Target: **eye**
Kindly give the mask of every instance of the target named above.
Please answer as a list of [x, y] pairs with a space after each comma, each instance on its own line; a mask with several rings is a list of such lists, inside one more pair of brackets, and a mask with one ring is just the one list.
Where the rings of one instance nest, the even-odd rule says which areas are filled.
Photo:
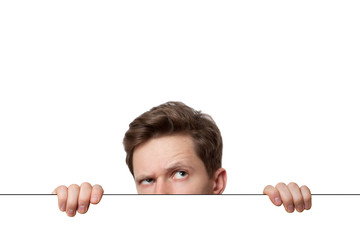
[[188, 174], [184, 171], [177, 171], [174, 176], [176, 179], [180, 179], [185, 178]]
[[147, 179], [145, 179], [140, 182], [142, 184], [149, 184], [154, 181], [152, 180], [154, 179], [149, 178]]

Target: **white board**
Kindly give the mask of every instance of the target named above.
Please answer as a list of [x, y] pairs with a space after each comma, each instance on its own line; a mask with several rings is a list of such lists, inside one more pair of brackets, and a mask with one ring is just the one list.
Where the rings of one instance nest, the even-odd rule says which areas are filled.
[[[129, 123], [136, 117], [152, 107], [171, 100], [179, 101], [211, 115], [221, 130], [224, 142], [223, 165], [228, 174], [228, 182], [224, 193], [261, 193], [265, 185], [294, 182], [309, 187], [313, 193], [360, 193], [358, 167], [360, 156], [360, 82], [360, 60], [359, 3], [355, 1], [253, 1], [249, 2], [229, 1], [60, 1], [1, 1], [0, 6], [0, 193], [51, 193], [55, 186], [86, 183], [102, 185], [106, 193], [136, 193], [135, 185], [125, 163], [125, 153], [122, 146], [122, 139]], [[90, 209], [88, 214], [70, 219], [58, 210], [55, 196], [0, 196], [2, 232], [9, 240], [35, 236], [39, 239], [63, 237], [67, 234], [79, 237], [82, 229], [88, 229], [87, 237], [138, 235], [183, 238], [189, 232], [195, 236], [239, 238], [244, 236], [256, 238], [270, 236], [299, 238], [307, 236], [325, 237], [334, 239], [345, 235], [349, 239], [359, 239], [359, 234], [355, 228], [359, 197], [333, 196], [313, 196], [313, 209], [302, 213], [290, 214], [272, 205], [266, 196], [251, 197], [231, 196], [159, 196], [155, 197], [125, 196], [105, 196], [100, 204]]]

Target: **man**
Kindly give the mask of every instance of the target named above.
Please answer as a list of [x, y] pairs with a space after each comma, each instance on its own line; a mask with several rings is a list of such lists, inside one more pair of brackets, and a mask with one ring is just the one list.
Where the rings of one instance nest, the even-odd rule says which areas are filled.
[[[212, 118], [208, 115], [195, 110], [180, 102], [167, 102], [148, 111], [139, 116], [130, 124], [123, 141], [126, 154], [126, 162], [134, 178], [138, 194], [222, 194], [226, 186], [227, 176], [225, 169], [221, 167], [222, 161], [222, 138], [219, 130]], [[73, 184], [68, 187], [60, 185], [52, 192], [58, 195], [58, 203], [61, 211], [66, 211], [68, 216], [72, 217], [76, 215], [76, 210], [80, 213], [86, 213], [89, 207], [89, 203], [98, 204], [104, 192], [100, 185], [93, 186], [85, 182], [80, 186]], [[290, 213], [296, 210], [300, 212], [311, 209], [311, 194], [309, 188], [305, 186], [300, 187], [295, 183], [284, 184], [280, 183], [274, 187], [269, 185], [264, 188], [264, 192], [276, 206], [281, 206], [283, 202], [286, 211]]]

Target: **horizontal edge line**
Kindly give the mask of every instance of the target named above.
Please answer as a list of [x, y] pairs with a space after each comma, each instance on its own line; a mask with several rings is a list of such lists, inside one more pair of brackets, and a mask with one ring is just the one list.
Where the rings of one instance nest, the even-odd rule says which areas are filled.
[[[127, 196], [127, 195], [131, 196], [135, 196], [142, 195], [140, 196], [152, 195], [156, 195], [154, 196], [161, 195], [218, 195], [241, 196], [265, 196], [265, 194], [104, 194], [102, 195], [109, 196]], [[58, 194], [0, 194], [0, 196], [45, 196], [56, 195]], [[312, 194], [310, 195], [317, 196], [360, 196], [360, 194], [335, 194], [331, 193], [329, 194]]]

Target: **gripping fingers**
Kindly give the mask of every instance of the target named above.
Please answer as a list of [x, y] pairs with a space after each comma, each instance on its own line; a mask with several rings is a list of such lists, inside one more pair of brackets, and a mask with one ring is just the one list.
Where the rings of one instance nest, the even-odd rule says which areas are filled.
[[265, 187], [263, 193], [267, 195], [274, 205], [279, 206], [281, 206], [282, 203], [279, 191], [277, 189], [270, 185], [269, 185]]
[[288, 188], [291, 194], [292, 194], [294, 205], [295, 203], [295, 207], [298, 212], [302, 212], [304, 209], [304, 200], [301, 192], [299, 187], [296, 183], [292, 182], [288, 184]]
[[68, 190], [66, 186], [62, 185], [58, 187], [51, 193], [53, 194], [57, 194], [58, 198], [58, 205], [60, 210], [64, 212], [66, 209], [68, 193]]
[[69, 186], [68, 190], [68, 194], [66, 210], [68, 216], [71, 217], [75, 216], [76, 214], [77, 207], [78, 203], [78, 199], [80, 188], [78, 185], [74, 184], [73, 184]]
[[[269, 196], [270, 199], [275, 205], [280, 206], [282, 202], [286, 211], [290, 213], [294, 212], [295, 208], [299, 212], [303, 212], [304, 209], [309, 210], [312, 204], [311, 201], [311, 193], [308, 187], [304, 185], [300, 188], [295, 182], [291, 182], [287, 185], [281, 182], [276, 185], [275, 189], [273, 186], [269, 185], [265, 187], [263, 193]], [[280, 197], [280, 202], [278, 201]]]
[[278, 183], [276, 186], [276, 187], [280, 193], [282, 201], [283, 201], [284, 205], [286, 211], [290, 213], [294, 212], [294, 206], [293, 199], [292, 195], [287, 186], [283, 183]]
[[82, 214], [86, 213], [89, 207], [90, 197], [92, 189], [91, 183], [85, 182], [81, 184], [80, 189], [79, 197], [78, 202], [78, 212]]
[[304, 201], [306, 211], [310, 209], [312, 205], [312, 200], [311, 202], [312, 198], [310, 189], [306, 186], [304, 185], [300, 188]]
[[103, 188], [100, 185], [96, 184], [95, 184], [92, 189], [91, 196], [91, 203], [94, 204], [98, 204], [100, 201], [104, 192]]

